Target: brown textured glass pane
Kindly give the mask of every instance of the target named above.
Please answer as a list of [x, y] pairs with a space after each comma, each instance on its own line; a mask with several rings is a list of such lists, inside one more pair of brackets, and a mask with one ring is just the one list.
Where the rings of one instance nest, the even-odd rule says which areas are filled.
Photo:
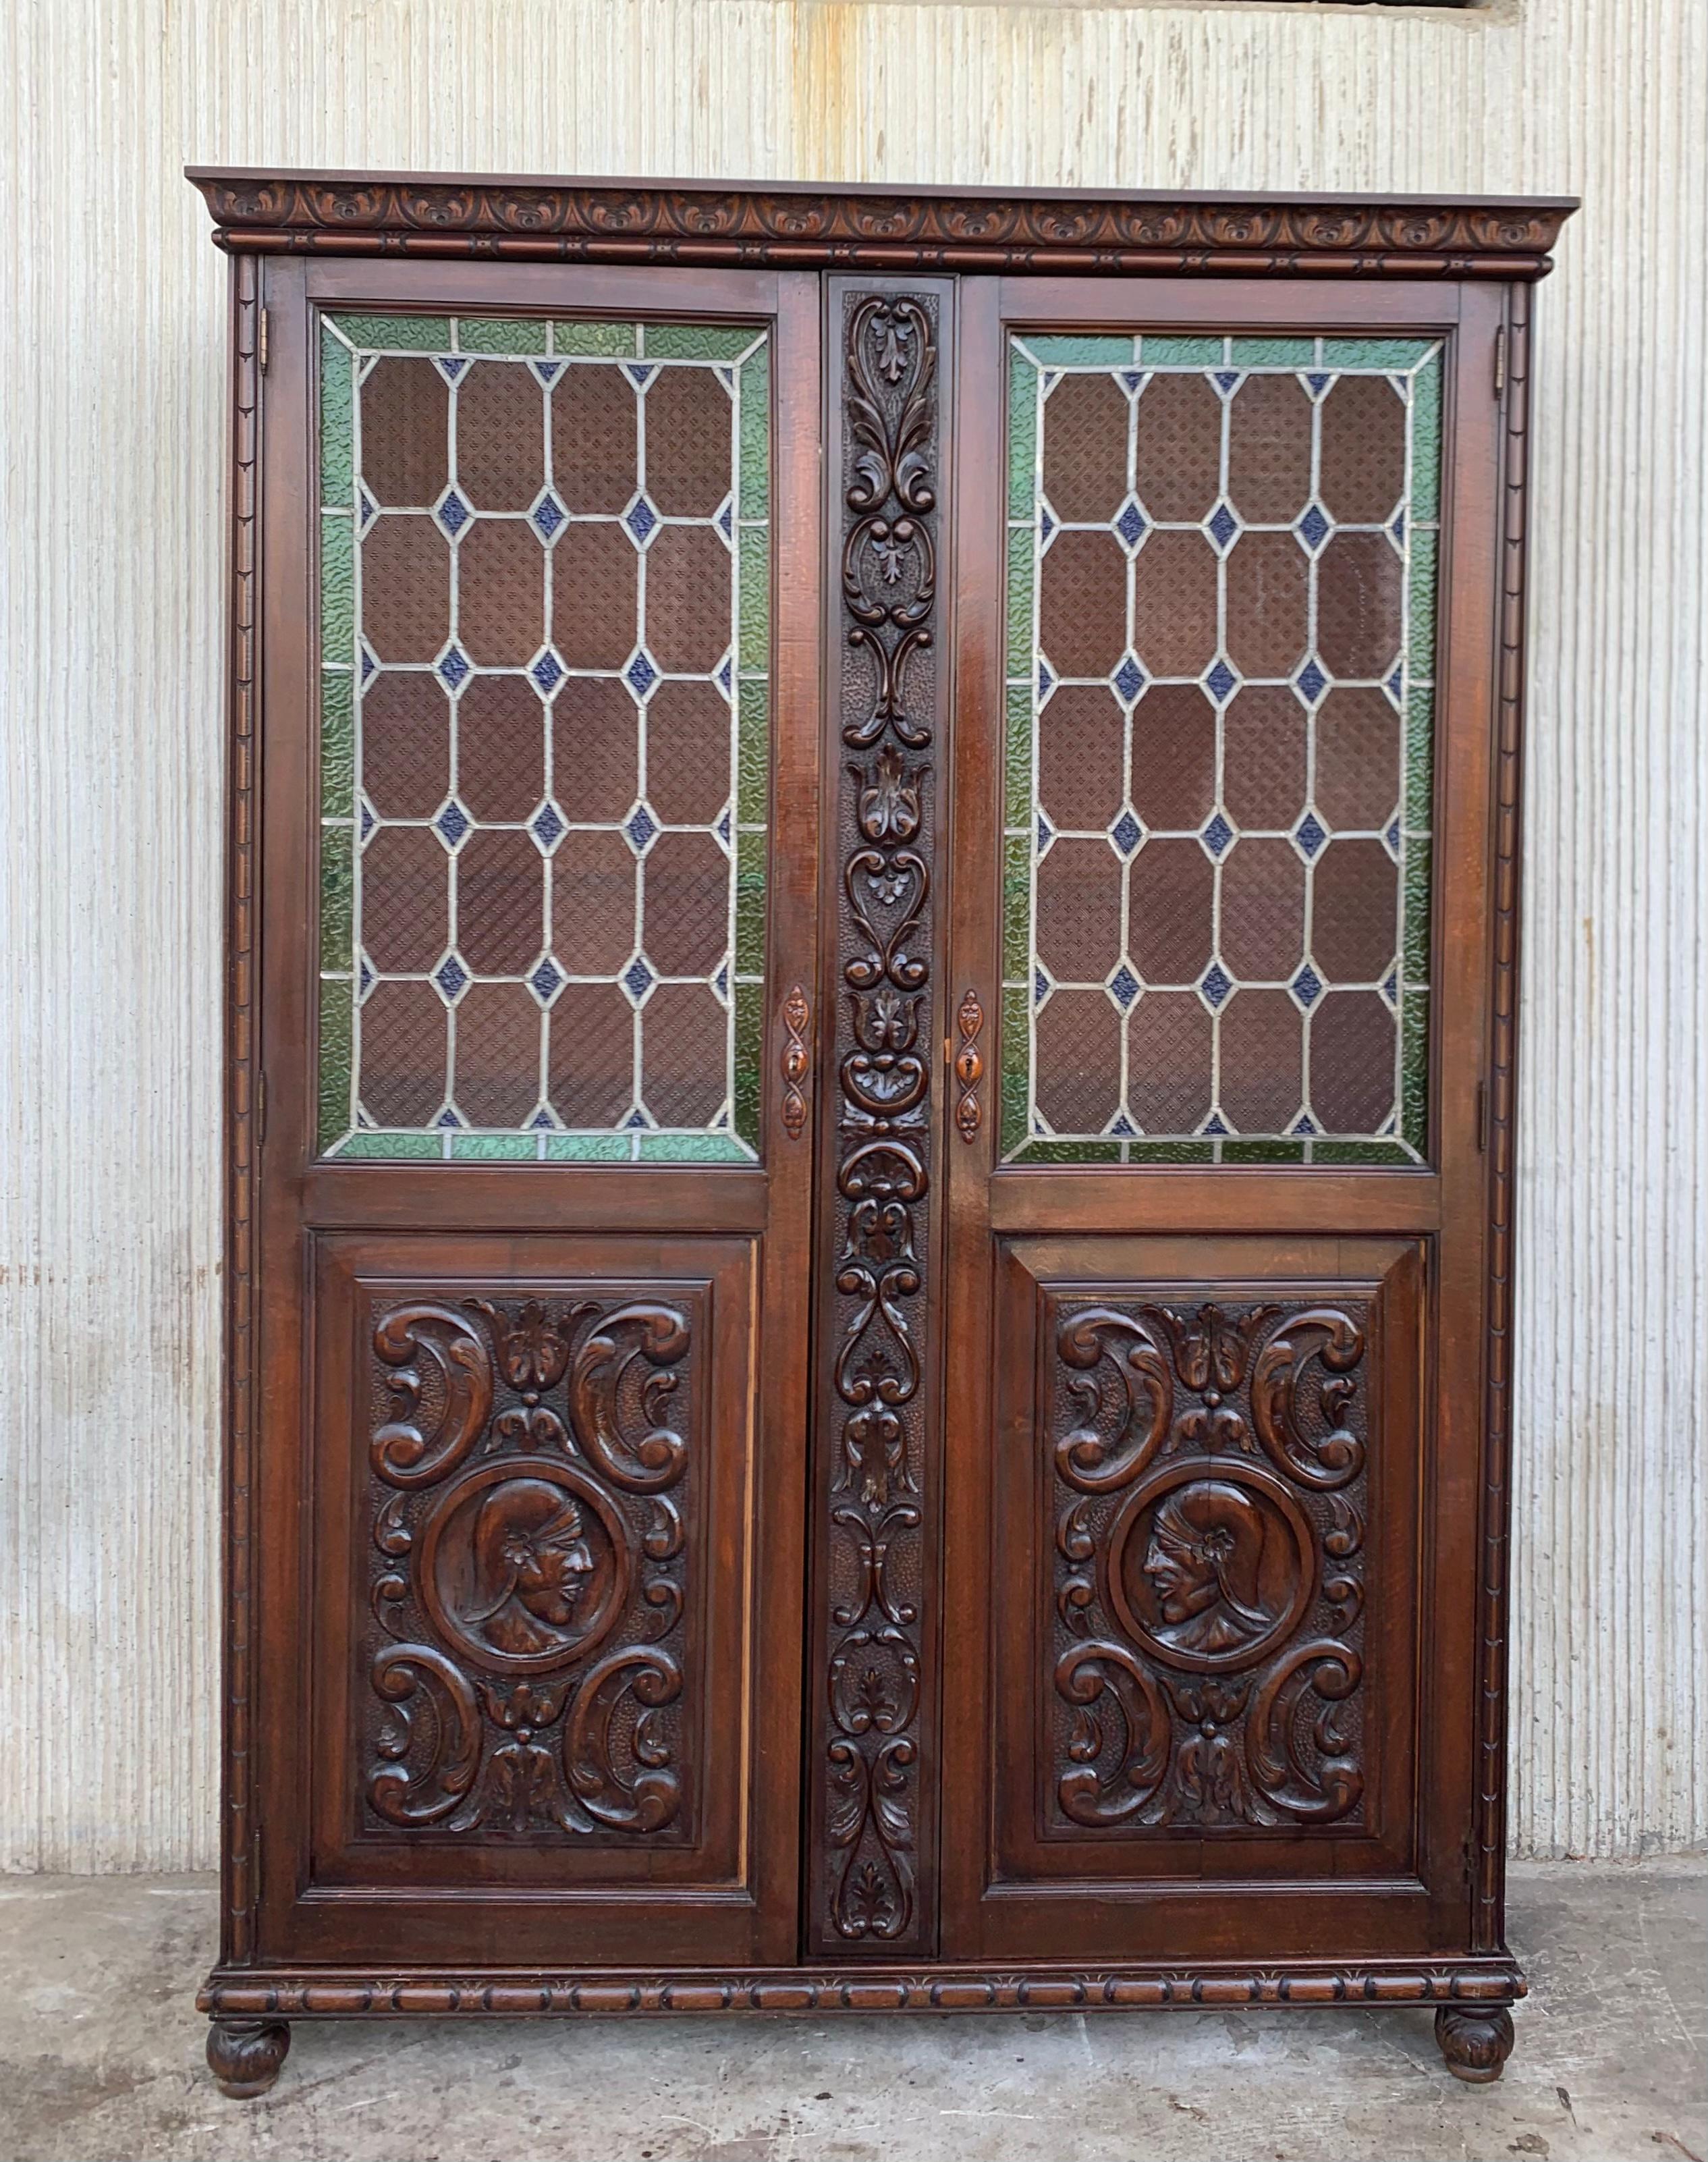
[[1112, 1000], [1101, 990], [1057, 990], [1036, 1016], [1037, 1063], [1035, 1087], [1039, 1110], [1055, 1131], [1063, 1135], [1096, 1135], [1110, 1123], [1120, 1107], [1120, 1014]]
[[458, 640], [473, 661], [482, 666], [517, 667], [531, 659], [545, 642], [544, 551], [539, 536], [526, 521], [477, 520], [465, 531], [459, 545], [458, 589]]
[[1242, 838], [1226, 858], [1221, 870], [1221, 955], [1227, 971], [1241, 983], [1289, 980], [1303, 958], [1305, 868], [1291, 844], [1284, 839]]
[[1226, 645], [1234, 667], [1248, 677], [1290, 676], [1309, 645], [1308, 561], [1292, 532], [1247, 532], [1235, 542], [1227, 561]]
[[1322, 408], [1319, 494], [1336, 521], [1359, 524], [1386, 523], [1398, 502], [1404, 481], [1406, 407], [1386, 377], [1345, 377], [1339, 379], [1326, 394]]
[[1195, 982], [1211, 960], [1213, 940], [1213, 871], [1210, 861], [1195, 839], [1149, 841], [1134, 859], [1131, 872], [1128, 947], [1140, 975], [1147, 984], [1180, 984]]
[[560, 687], [552, 708], [553, 794], [568, 819], [575, 822], [615, 822], [624, 816], [638, 796], [638, 710], [622, 682], [608, 678], [569, 678]]
[[1148, 674], [1178, 676], [1199, 675], [1210, 665], [1217, 650], [1217, 559], [1210, 541], [1200, 533], [1152, 532], [1141, 549], [1134, 564], [1133, 644]]
[[445, 1095], [447, 1012], [435, 987], [424, 982], [382, 982], [375, 984], [360, 1009], [360, 1099], [371, 1120], [380, 1127], [417, 1127], [431, 1123]]
[[544, 943], [544, 861], [531, 837], [524, 832], [476, 829], [465, 839], [457, 859], [457, 947], [470, 969], [477, 974], [520, 975], [538, 959]]
[[372, 835], [360, 858], [361, 942], [376, 970], [383, 974], [424, 973], [436, 964], [448, 943], [449, 858], [435, 833], [425, 828], [382, 828]]
[[1284, 990], [1242, 990], [1227, 1002], [1220, 1016], [1220, 1104], [1225, 1117], [1238, 1131], [1247, 1134], [1284, 1133], [1294, 1121], [1301, 1105], [1303, 1022], [1299, 1010]]
[[1036, 867], [1037, 952], [1043, 966], [1058, 980], [1096, 983], [1112, 971], [1120, 959], [1122, 863], [1107, 841], [1057, 839]]
[[712, 369], [666, 366], [652, 379], [644, 400], [646, 493], [658, 510], [665, 516], [710, 517], [730, 492], [732, 471], [732, 402], [720, 378]]
[[553, 642], [570, 668], [616, 670], [626, 661], [637, 643], [638, 558], [625, 530], [617, 524], [570, 524], [560, 530], [554, 556]]
[[449, 393], [445, 379], [433, 361], [419, 358], [381, 358], [360, 388], [361, 470], [368, 494], [380, 507], [419, 508], [435, 503], [448, 482]]
[[1327, 981], [1346, 984], [1373, 983], [1385, 976], [1398, 947], [1398, 869], [1381, 842], [1374, 839], [1344, 839], [1330, 843], [1316, 859], [1313, 876], [1311, 950], [1317, 969]]
[[1305, 712], [1291, 690], [1285, 687], [1244, 687], [1235, 695], [1224, 716], [1223, 800], [1229, 817], [1242, 829], [1291, 830], [1304, 807], [1308, 725]]
[[1130, 405], [1113, 376], [1102, 373], [1062, 376], [1044, 405], [1043, 489], [1058, 519], [1075, 522], [1111, 521], [1127, 492], [1127, 451]]
[[1039, 807], [1058, 830], [1070, 828], [1103, 831], [1118, 817], [1123, 798], [1124, 719], [1112, 692], [1091, 686], [1065, 686], [1053, 693], [1038, 721]]
[[1148, 991], [1138, 1000], [1128, 1017], [1128, 1100], [1134, 1118], [1146, 1134], [1177, 1135], [1193, 1132], [1211, 1110], [1213, 1038], [1211, 1016], [1193, 992]]
[[1039, 644], [1058, 676], [1101, 677], [1113, 673], [1126, 645], [1126, 558], [1112, 533], [1060, 532], [1041, 561]]
[[461, 376], [457, 390], [456, 438], [458, 487], [477, 511], [524, 511], [539, 494], [544, 481], [545, 390], [531, 368], [520, 363], [476, 363]]
[[663, 984], [655, 987], [642, 1011], [642, 1084], [643, 1102], [655, 1121], [663, 1126], [704, 1126], [709, 1125], [728, 1094], [726, 1064], [729, 1022], [726, 1010], [708, 985]]
[[1132, 798], [1139, 819], [1149, 830], [1195, 832], [1207, 820], [1216, 799], [1216, 718], [1214, 707], [1197, 685], [1152, 685], [1133, 708]]
[[471, 1124], [478, 1127], [520, 1127], [535, 1110], [540, 1094], [541, 1010], [523, 984], [471, 985], [457, 1005], [452, 1094], [458, 1109]]
[[710, 527], [665, 526], [659, 530], [648, 553], [646, 575], [646, 645], [665, 672], [710, 673], [730, 646], [732, 626], [732, 558], [715, 530]]
[[596, 1129], [613, 1128], [627, 1115], [633, 1099], [635, 1015], [627, 1000], [617, 984], [566, 984], [550, 1010], [547, 1080], [552, 1107], [566, 1126]]
[[655, 840], [644, 864], [643, 948], [654, 967], [664, 976], [711, 976], [729, 946], [730, 859], [710, 834], [665, 833]]
[[444, 687], [435, 676], [424, 672], [380, 673], [371, 679], [361, 696], [361, 786], [382, 817], [424, 818], [435, 812], [450, 791], [450, 705]]
[[647, 796], [659, 820], [669, 824], [713, 823], [729, 798], [732, 721], [729, 706], [712, 684], [666, 682], [656, 689], [647, 712]]
[[638, 434], [635, 392], [628, 379], [617, 365], [574, 363], [564, 369], [552, 390], [550, 432], [555, 489], [572, 513], [617, 514], [627, 504], [638, 485]]
[[476, 676], [465, 684], [458, 710], [458, 796], [478, 822], [513, 822], [527, 818], [544, 795], [545, 714], [532, 682], [522, 676]]
[[1399, 795], [1400, 717], [1384, 693], [1376, 687], [1337, 687], [1328, 694], [1317, 716], [1315, 799], [1321, 817], [1331, 830], [1384, 830], [1395, 812]]
[[1257, 374], [1247, 377], [1233, 399], [1230, 417], [1229, 494], [1240, 516], [1251, 524], [1291, 524], [1310, 501], [1311, 491], [1312, 409], [1308, 395], [1294, 374]]
[[1375, 991], [1329, 991], [1320, 1000], [1310, 1017], [1310, 1096], [1317, 1123], [1328, 1133], [1372, 1135], [1387, 1120], [1394, 1105], [1396, 1017]]
[[1164, 375], [1150, 376], [1139, 394], [1137, 422], [1137, 494], [1152, 519], [1169, 522], [1197, 521], [1209, 514], [1220, 494], [1222, 404], [1212, 384], [1203, 374]]
[[1330, 674], [1344, 678], [1385, 677], [1399, 651], [1401, 631], [1402, 561], [1398, 554], [1383, 533], [1341, 533], [1329, 540], [1320, 561], [1318, 577], [1318, 650]]
[[637, 861], [619, 833], [571, 831], [565, 837], [553, 860], [553, 949], [565, 971], [575, 975], [616, 974], [626, 964], [636, 944]]
[[430, 661], [445, 644], [450, 624], [450, 546], [435, 523], [424, 515], [387, 515], [377, 519], [361, 544], [362, 631], [381, 661]]

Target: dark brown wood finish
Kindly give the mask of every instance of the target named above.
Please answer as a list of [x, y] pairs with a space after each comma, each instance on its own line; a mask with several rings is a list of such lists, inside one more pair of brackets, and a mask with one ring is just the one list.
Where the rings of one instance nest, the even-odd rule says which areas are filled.
[[[1502, 1924], [1514, 1014], [1529, 293], [1571, 204], [820, 190], [195, 170], [233, 266], [225, 1877], [210, 2060], [227, 2093], [263, 2091], [300, 2016], [1431, 2002], [1450, 2071], [1498, 2077], [1522, 1982]], [[325, 1162], [313, 1159], [315, 320], [324, 308], [767, 321], [773, 326], [773, 760], [763, 1167]], [[1438, 675], [1430, 1126], [1427, 1165], [998, 1169], [1005, 343], [1008, 328], [1443, 336], [1448, 351]], [[1137, 1567], [1171, 1501], [1263, 1516], [1269, 1562], [1243, 1605], [1264, 1678], [1221, 1641], [1171, 1638]], [[478, 1509], [491, 1496], [577, 1528], [581, 1603], [511, 1618], [466, 1596]], [[1117, 1463], [1098, 1423], [1123, 1392], [1135, 1448]], [[1102, 1742], [1125, 1719], [1130, 1740], [1113, 1780]], [[1320, 1738], [1292, 1754], [1304, 1701]]]

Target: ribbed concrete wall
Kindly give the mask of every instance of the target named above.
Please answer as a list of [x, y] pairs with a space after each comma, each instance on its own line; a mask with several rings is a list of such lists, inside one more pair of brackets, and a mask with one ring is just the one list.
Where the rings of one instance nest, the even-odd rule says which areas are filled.
[[11, 211], [0, 233], [4, 872], [0, 1524], [0, 1865], [86, 1870], [206, 1864], [215, 1843], [221, 401], [224, 270], [178, 166], [185, 159], [546, 171], [1123, 185], [1581, 192], [1586, 201], [1541, 297], [1520, 1224], [1515, 1845], [1528, 1854], [1624, 1854], [1703, 1839], [1705, 1219], [1704, 514], [1708, 279], [1708, 18], [1691, 0], [1506, 0], [1475, 13], [1294, 6], [794, 5], [783, 0], [13, 0], [0, 12], [0, 152]]

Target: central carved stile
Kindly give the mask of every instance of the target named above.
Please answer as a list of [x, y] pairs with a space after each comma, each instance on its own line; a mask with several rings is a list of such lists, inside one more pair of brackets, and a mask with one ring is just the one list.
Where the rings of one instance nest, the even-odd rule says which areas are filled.
[[820, 1483], [823, 1676], [815, 1814], [815, 1924], [827, 1941], [892, 1947], [925, 1943], [930, 1926], [919, 1895], [924, 1606], [930, 1587], [928, 1441], [923, 1390], [931, 1148], [932, 940], [938, 403], [935, 295], [852, 295], [845, 300], [841, 599], [846, 635], [840, 687], [842, 769], [839, 781], [835, 1190], [826, 1235], [831, 1279]]

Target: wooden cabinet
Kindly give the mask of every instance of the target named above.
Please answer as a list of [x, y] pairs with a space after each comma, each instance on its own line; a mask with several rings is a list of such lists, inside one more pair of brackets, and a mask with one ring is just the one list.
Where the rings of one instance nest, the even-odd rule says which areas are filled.
[[1523, 1982], [1502, 1942], [1503, 1741], [1518, 824], [1529, 295], [1569, 205], [847, 194], [195, 172], [234, 264], [226, 1877], [210, 2059], [231, 2093], [269, 2083], [295, 2017], [1345, 2002], [1429, 2003], [1452, 2071], [1497, 2077]]

